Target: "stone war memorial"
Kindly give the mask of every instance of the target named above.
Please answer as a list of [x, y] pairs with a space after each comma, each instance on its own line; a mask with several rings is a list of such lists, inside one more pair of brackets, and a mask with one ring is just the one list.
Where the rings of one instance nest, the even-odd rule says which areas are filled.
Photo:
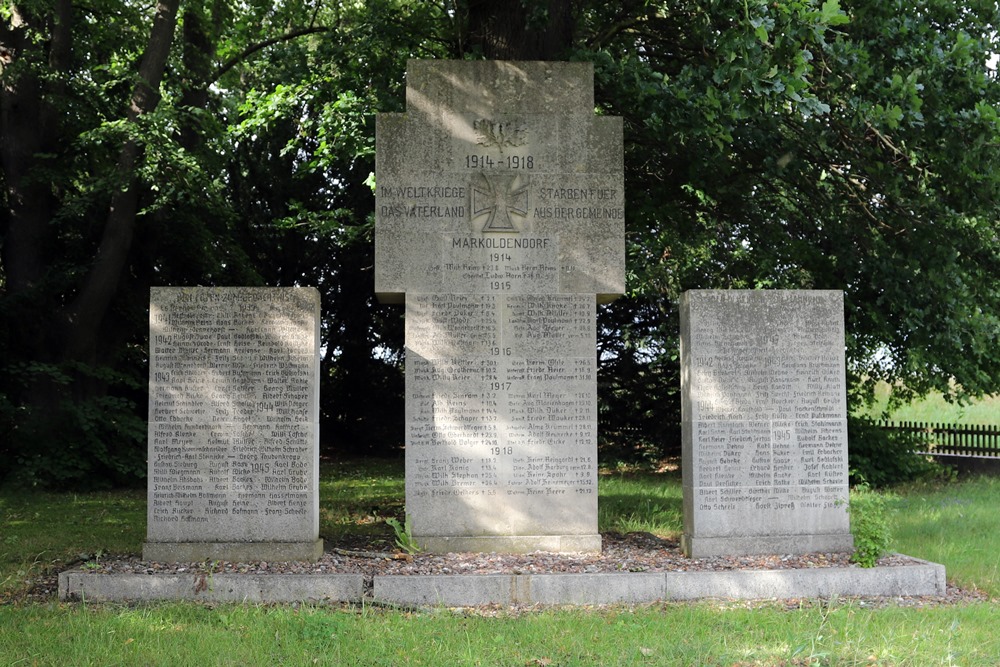
[[[412, 61], [408, 64], [406, 112], [377, 115], [375, 291], [381, 301], [405, 306], [405, 504], [411, 537], [423, 552], [565, 553], [543, 562], [577, 561], [577, 553], [603, 551], [598, 524], [597, 453], [596, 308], [625, 291], [622, 121], [595, 114], [591, 63]], [[944, 566], [903, 557], [871, 569], [834, 564], [829, 567], [720, 570], [711, 562], [655, 571], [624, 571], [614, 552], [595, 558], [596, 572], [526, 571], [516, 563], [497, 572], [456, 572], [438, 555], [401, 571], [365, 565], [331, 566], [318, 533], [319, 293], [313, 288], [155, 287], [151, 289], [148, 454], [148, 530], [142, 559], [164, 565], [104, 573], [85, 564], [59, 574], [60, 600], [116, 601], [189, 599], [221, 603], [322, 601], [463, 607], [487, 604], [636, 604], [669, 600], [941, 595], [947, 591]], [[684, 550], [689, 557], [851, 551], [849, 526], [843, 294], [838, 291], [692, 290], [680, 302], [683, 441]], [[383, 553], [339, 551], [347, 558], [385, 558]], [[287, 567], [287, 561], [316, 561], [312, 567]]]
[[837, 291], [798, 290], [691, 290], [681, 297], [681, 338], [684, 529], [682, 545], [687, 556], [844, 552], [853, 550], [846, 504], [848, 497], [847, 431], [843, 292]]
[[318, 533], [318, 451], [319, 293], [313, 288], [195, 287], [153, 287], [150, 300], [150, 356], [148, 444], [148, 527], [143, 559], [167, 562], [201, 561], [316, 560], [323, 552]]
[[382, 113], [377, 116], [375, 290], [383, 303], [405, 303], [406, 395], [406, 508], [417, 543], [426, 551], [600, 551], [601, 539], [597, 529], [596, 390], [596, 304], [611, 301], [624, 290], [624, 228], [622, 119], [594, 114], [592, 63], [413, 60], [407, 66], [406, 113]]

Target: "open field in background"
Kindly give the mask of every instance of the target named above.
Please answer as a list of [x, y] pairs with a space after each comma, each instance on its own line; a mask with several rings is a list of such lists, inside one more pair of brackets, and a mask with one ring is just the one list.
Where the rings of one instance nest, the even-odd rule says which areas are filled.
[[[232, 665], [255, 664], [317, 665], [737, 665], [741, 666], [916, 665], [997, 665], [1000, 658], [1000, 512], [1000, 480], [972, 479], [944, 486], [915, 486], [897, 489], [892, 501], [897, 521], [895, 550], [946, 564], [951, 581], [990, 593], [998, 601], [947, 606], [875, 608], [858, 600], [779, 603], [708, 602], [646, 605], [637, 608], [501, 610], [405, 610], [366, 606], [149, 604], [127, 605], [15, 601], [37, 576], [79, 558], [102, 558], [111, 553], [139, 551], [145, 535], [145, 495], [142, 491], [84, 494], [21, 494], [0, 491], [0, 601], [0, 665]], [[384, 517], [403, 515], [403, 469], [401, 461], [351, 461], [324, 464], [321, 481], [321, 532], [326, 539], [392, 539]], [[601, 530], [637, 530], [675, 537], [681, 529], [680, 474], [605, 472], [599, 480]]]
[[[954, 403], [948, 403], [938, 391], [923, 399], [899, 408], [889, 415], [890, 421], [916, 421], [936, 423], [973, 424], [1000, 424], [1000, 395], [985, 397], [965, 406]], [[861, 413], [876, 419], [880, 419], [889, 399], [891, 391], [890, 385], [881, 382], [876, 389], [876, 404]]]

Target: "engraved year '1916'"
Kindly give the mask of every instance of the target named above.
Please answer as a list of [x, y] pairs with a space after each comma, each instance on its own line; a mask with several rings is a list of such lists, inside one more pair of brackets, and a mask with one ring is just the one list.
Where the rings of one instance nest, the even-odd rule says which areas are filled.
[[531, 170], [535, 168], [534, 157], [530, 155], [526, 156], [513, 155], [496, 158], [487, 155], [475, 154], [466, 155], [466, 167], [470, 169], [494, 169]]

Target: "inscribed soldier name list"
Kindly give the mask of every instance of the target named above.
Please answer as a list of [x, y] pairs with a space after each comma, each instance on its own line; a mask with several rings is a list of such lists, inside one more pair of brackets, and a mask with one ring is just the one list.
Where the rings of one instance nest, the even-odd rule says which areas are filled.
[[148, 443], [148, 531], [143, 558], [158, 561], [243, 560], [315, 560], [323, 551], [318, 535], [318, 381], [319, 293], [311, 288], [183, 287], [153, 287], [150, 295], [150, 405]]
[[595, 551], [602, 545], [597, 531], [595, 302], [608, 302], [624, 290], [623, 159], [621, 119], [594, 116], [592, 65], [583, 63], [411, 61], [407, 70], [407, 112], [377, 117], [376, 292], [383, 302], [406, 304], [406, 507], [418, 542], [426, 551]]
[[690, 556], [850, 551], [853, 545], [845, 503], [848, 497], [848, 480], [843, 295], [840, 291], [692, 290], [681, 295], [681, 337], [684, 522], [683, 549]]

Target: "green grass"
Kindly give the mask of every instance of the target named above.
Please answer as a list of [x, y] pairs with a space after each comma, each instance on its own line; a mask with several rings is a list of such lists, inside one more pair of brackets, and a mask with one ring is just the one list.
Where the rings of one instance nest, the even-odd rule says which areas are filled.
[[[921, 400], [905, 405], [893, 411], [889, 416], [890, 421], [915, 421], [935, 423], [948, 423], [968, 425], [973, 424], [1000, 424], [1000, 395], [987, 396], [967, 405], [946, 402], [941, 392], [934, 392]], [[876, 419], [881, 419], [883, 411], [888, 402], [891, 391], [889, 384], [881, 383], [876, 387], [876, 403], [862, 413]]]
[[[126, 491], [70, 494], [0, 491], [0, 602], [26, 588], [42, 574], [80, 560], [90, 560], [112, 554], [140, 554], [146, 531], [146, 493], [143, 489]], [[333, 542], [354, 536], [363, 538], [368, 542], [391, 544], [392, 531], [384, 523], [385, 517], [403, 517], [404, 480], [402, 460], [373, 460], [324, 463], [321, 470], [320, 534]]]
[[404, 613], [363, 607], [209, 606], [176, 603], [134, 607], [118, 605], [41, 605], [0, 607], [0, 658], [5, 664], [61, 665], [565, 665], [995, 665], [1000, 651], [1000, 607], [984, 604], [919, 610], [898, 608], [874, 610], [849, 601], [790, 610], [776, 604], [753, 609], [712, 603], [652, 605], [636, 609], [552, 610], [484, 617], [443, 610]]
[[386, 529], [384, 519], [391, 517], [401, 521], [404, 517], [404, 468], [402, 460], [375, 459], [360, 461], [356, 460], [325, 463], [321, 468], [320, 481], [320, 534], [326, 538], [335, 541], [347, 536], [375, 536], [379, 539], [387, 539], [393, 532]]
[[[0, 605], [0, 665], [527, 665], [736, 665], [740, 666], [915, 665], [996, 665], [1000, 654], [1000, 606], [995, 602], [921, 608], [888, 607], [876, 609], [856, 600], [836, 600], [790, 607], [782, 603], [761, 604], [710, 602], [587, 609], [482, 610], [433, 609], [417, 612], [363, 606], [150, 604], [144, 606], [14, 602]], [[86, 554], [138, 551], [145, 533], [145, 495], [137, 491], [78, 495], [0, 493], [0, 596], [16, 597], [39, 572]], [[891, 502], [897, 511], [896, 550], [946, 564], [951, 580], [1000, 598], [1000, 513], [1000, 481], [974, 479], [940, 487], [916, 486], [899, 489]], [[328, 538], [357, 536], [392, 539], [384, 518], [402, 518], [402, 463], [376, 461], [324, 464], [321, 485], [321, 533]], [[600, 476], [600, 530], [641, 531], [675, 537], [681, 527], [681, 495], [679, 474], [609, 472]]]
[[1000, 599], [1000, 478], [978, 477], [963, 482], [931, 487], [923, 485], [899, 489], [894, 503], [896, 523], [894, 549], [906, 554], [946, 564], [948, 578], [963, 587], [981, 590]]
[[621, 533], [636, 532], [648, 532], [665, 537], [677, 537], [681, 534], [683, 526], [682, 492], [679, 472], [657, 473], [639, 472], [627, 473], [617, 471], [602, 475], [599, 479], [599, 501], [598, 520], [600, 532], [616, 531]]
[[106, 554], [136, 553], [141, 547], [146, 528], [146, 494], [143, 490], [72, 494], [29, 492], [0, 492], [0, 601], [10, 594], [28, 587], [37, 577], [53, 569], [60, 569], [72, 562]]

